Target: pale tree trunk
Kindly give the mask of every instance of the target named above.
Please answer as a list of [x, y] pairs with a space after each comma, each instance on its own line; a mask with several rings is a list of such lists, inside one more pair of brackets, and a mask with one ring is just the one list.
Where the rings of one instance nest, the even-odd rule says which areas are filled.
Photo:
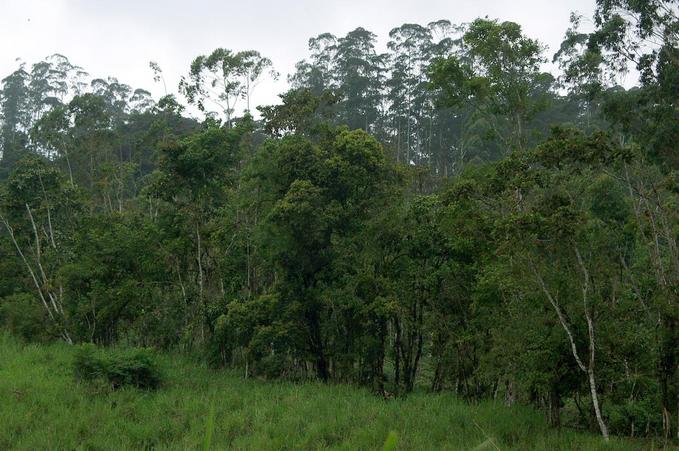
[[587, 370], [588, 378], [593, 405], [595, 412], [596, 418], [603, 436], [607, 441], [609, 436], [607, 428], [602, 416], [598, 399], [594, 372], [595, 352], [595, 338], [594, 327], [590, 312], [588, 293], [590, 285], [590, 277], [586, 266], [577, 247], [575, 245], [574, 248], [578, 263], [583, 273], [583, 279], [582, 292], [584, 308], [584, 312], [588, 328], [589, 346], [589, 364]]
[[574, 339], [571, 329], [561, 308], [557, 300], [552, 294], [548, 288], [544, 280], [537, 270], [536, 267], [531, 260], [531, 266], [534, 274], [543, 292], [556, 313], [560, 323], [566, 334], [570, 345], [572, 354], [580, 370], [586, 374], [592, 399], [592, 403], [598, 425], [601, 433], [605, 440], [609, 441], [609, 433], [601, 412], [596, 386], [595, 371], [594, 373], [595, 352], [594, 329], [588, 305], [589, 275], [579, 253], [576, 246], [575, 250], [579, 265], [583, 271], [583, 299], [585, 315], [588, 326], [589, 348], [589, 358], [588, 365], [584, 364], [581, 358]]

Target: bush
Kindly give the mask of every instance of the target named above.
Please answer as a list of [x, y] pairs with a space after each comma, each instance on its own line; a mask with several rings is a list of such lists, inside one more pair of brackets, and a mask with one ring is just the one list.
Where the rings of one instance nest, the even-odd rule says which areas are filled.
[[162, 378], [161, 372], [151, 351], [146, 349], [114, 350], [104, 351], [93, 345], [83, 345], [76, 351], [74, 362], [74, 376], [79, 380], [91, 381], [99, 379], [107, 381], [114, 390], [126, 386], [130, 386], [147, 390], [154, 390], [160, 386]]
[[45, 343], [59, 336], [54, 332], [54, 325], [50, 322], [44, 309], [35, 295], [28, 293], [16, 293], [0, 299], [0, 325], [2, 325], [14, 335], [26, 341]]
[[609, 418], [609, 428], [611, 432], [620, 435], [641, 436], [656, 435], [662, 433], [662, 416], [658, 413], [660, 409], [657, 407], [660, 403], [660, 399], [653, 399], [652, 395], [648, 395], [646, 398], [638, 400], [627, 400], [623, 403], [610, 405], [607, 409]]
[[97, 348], [93, 345], [88, 344], [78, 346], [74, 359], [74, 375], [77, 380], [84, 380], [89, 381], [105, 376], [105, 366], [102, 358], [97, 353]]

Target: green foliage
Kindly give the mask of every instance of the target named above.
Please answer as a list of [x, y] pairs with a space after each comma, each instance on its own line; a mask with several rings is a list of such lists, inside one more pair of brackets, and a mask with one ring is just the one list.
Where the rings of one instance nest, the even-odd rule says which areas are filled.
[[512, 22], [502, 22], [485, 19], [476, 19], [466, 29], [462, 39], [466, 49], [462, 55], [435, 59], [429, 70], [431, 87], [440, 91], [440, 102], [448, 106], [468, 104], [479, 114], [491, 121], [491, 131], [506, 149], [524, 149], [528, 143], [527, 126], [537, 113], [548, 106], [547, 102], [550, 77], [540, 73], [540, 64], [544, 61], [542, 44], [523, 35], [520, 25]]
[[321, 136], [334, 116], [332, 109], [338, 100], [337, 94], [330, 91], [325, 91], [318, 96], [310, 88], [300, 88], [291, 90], [280, 95], [282, 105], [264, 106], [257, 107], [264, 120], [266, 132], [274, 136], [281, 136], [290, 132], [303, 134], [309, 137]]
[[52, 328], [47, 320], [47, 314], [35, 298], [35, 295], [28, 293], [19, 293], [3, 297], [0, 301], [0, 322], [10, 333], [27, 341], [46, 342], [58, 338], [58, 336]]
[[74, 354], [73, 367], [74, 376], [77, 380], [90, 381], [102, 379], [108, 382], [113, 390], [125, 387], [132, 387], [147, 390], [155, 390], [161, 385], [162, 375], [156, 359], [150, 351], [145, 349], [131, 349], [127, 350], [117, 349], [104, 351], [91, 344], [89, 345], [80, 345]]

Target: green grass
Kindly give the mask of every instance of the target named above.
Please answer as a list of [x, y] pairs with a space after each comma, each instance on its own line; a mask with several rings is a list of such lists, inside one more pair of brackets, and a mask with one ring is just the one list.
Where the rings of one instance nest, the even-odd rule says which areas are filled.
[[161, 364], [167, 376], [164, 386], [155, 392], [126, 389], [113, 392], [75, 381], [72, 375], [73, 349], [65, 345], [22, 345], [7, 336], [0, 335], [0, 449], [117, 449], [238, 449], [257, 450], [280, 449], [370, 449], [425, 450], [444, 449], [457, 450], [484, 449], [599, 450], [650, 449], [650, 445], [616, 440], [607, 445], [597, 436], [566, 430], [558, 431], [548, 429], [540, 413], [524, 407], [509, 408], [491, 403], [470, 406], [448, 394], [437, 395], [417, 393], [405, 399], [381, 400], [361, 389], [342, 385], [300, 384], [246, 380], [231, 372], [211, 370], [182, 358], [161, 356]]

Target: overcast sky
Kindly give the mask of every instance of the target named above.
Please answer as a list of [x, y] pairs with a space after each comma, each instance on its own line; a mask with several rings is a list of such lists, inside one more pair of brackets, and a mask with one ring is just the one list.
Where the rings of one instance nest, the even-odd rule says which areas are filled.
[[253, 94], [253, 104], [275, 103], [278, 94], [286, 89], [285, 75], [293, 71], [295, 62], [306, 57], [308, 39], [326, 31], [340, 36], [360, 26], [379, 35], [379, 49], [385, 49], [389, 30], [404, 23], [425, 23], [445, 18], [454, 23], [467, 22], [481, 16], [519, 22], [528, 36], [539, 39], [549, 47], [548, 58], [557, 49], [568, 26], [570, 11], [576, 11], [588, 17], [592, 15], [594, 0], [356, 0], [280, 0], [240, 1], [186, 0], [0, 0], [0, 79], [17, 67], [16, 57], [31, 64], [53, 53], [64, 54], [74, 63], [83, 67], [94, 77], [114, 76], [135, 88], [149, 89], [156, 97], [163, 94], [161, 87], [154, 84], [148, 62], [156, 60], [164, 71], [169, 90], [175, 91], [180, 76], [186, 73], [192, 58], [221, 46], [234, 50], [255, 49], [270, 58], [282, 76], [278, 83], [262, 83]]

